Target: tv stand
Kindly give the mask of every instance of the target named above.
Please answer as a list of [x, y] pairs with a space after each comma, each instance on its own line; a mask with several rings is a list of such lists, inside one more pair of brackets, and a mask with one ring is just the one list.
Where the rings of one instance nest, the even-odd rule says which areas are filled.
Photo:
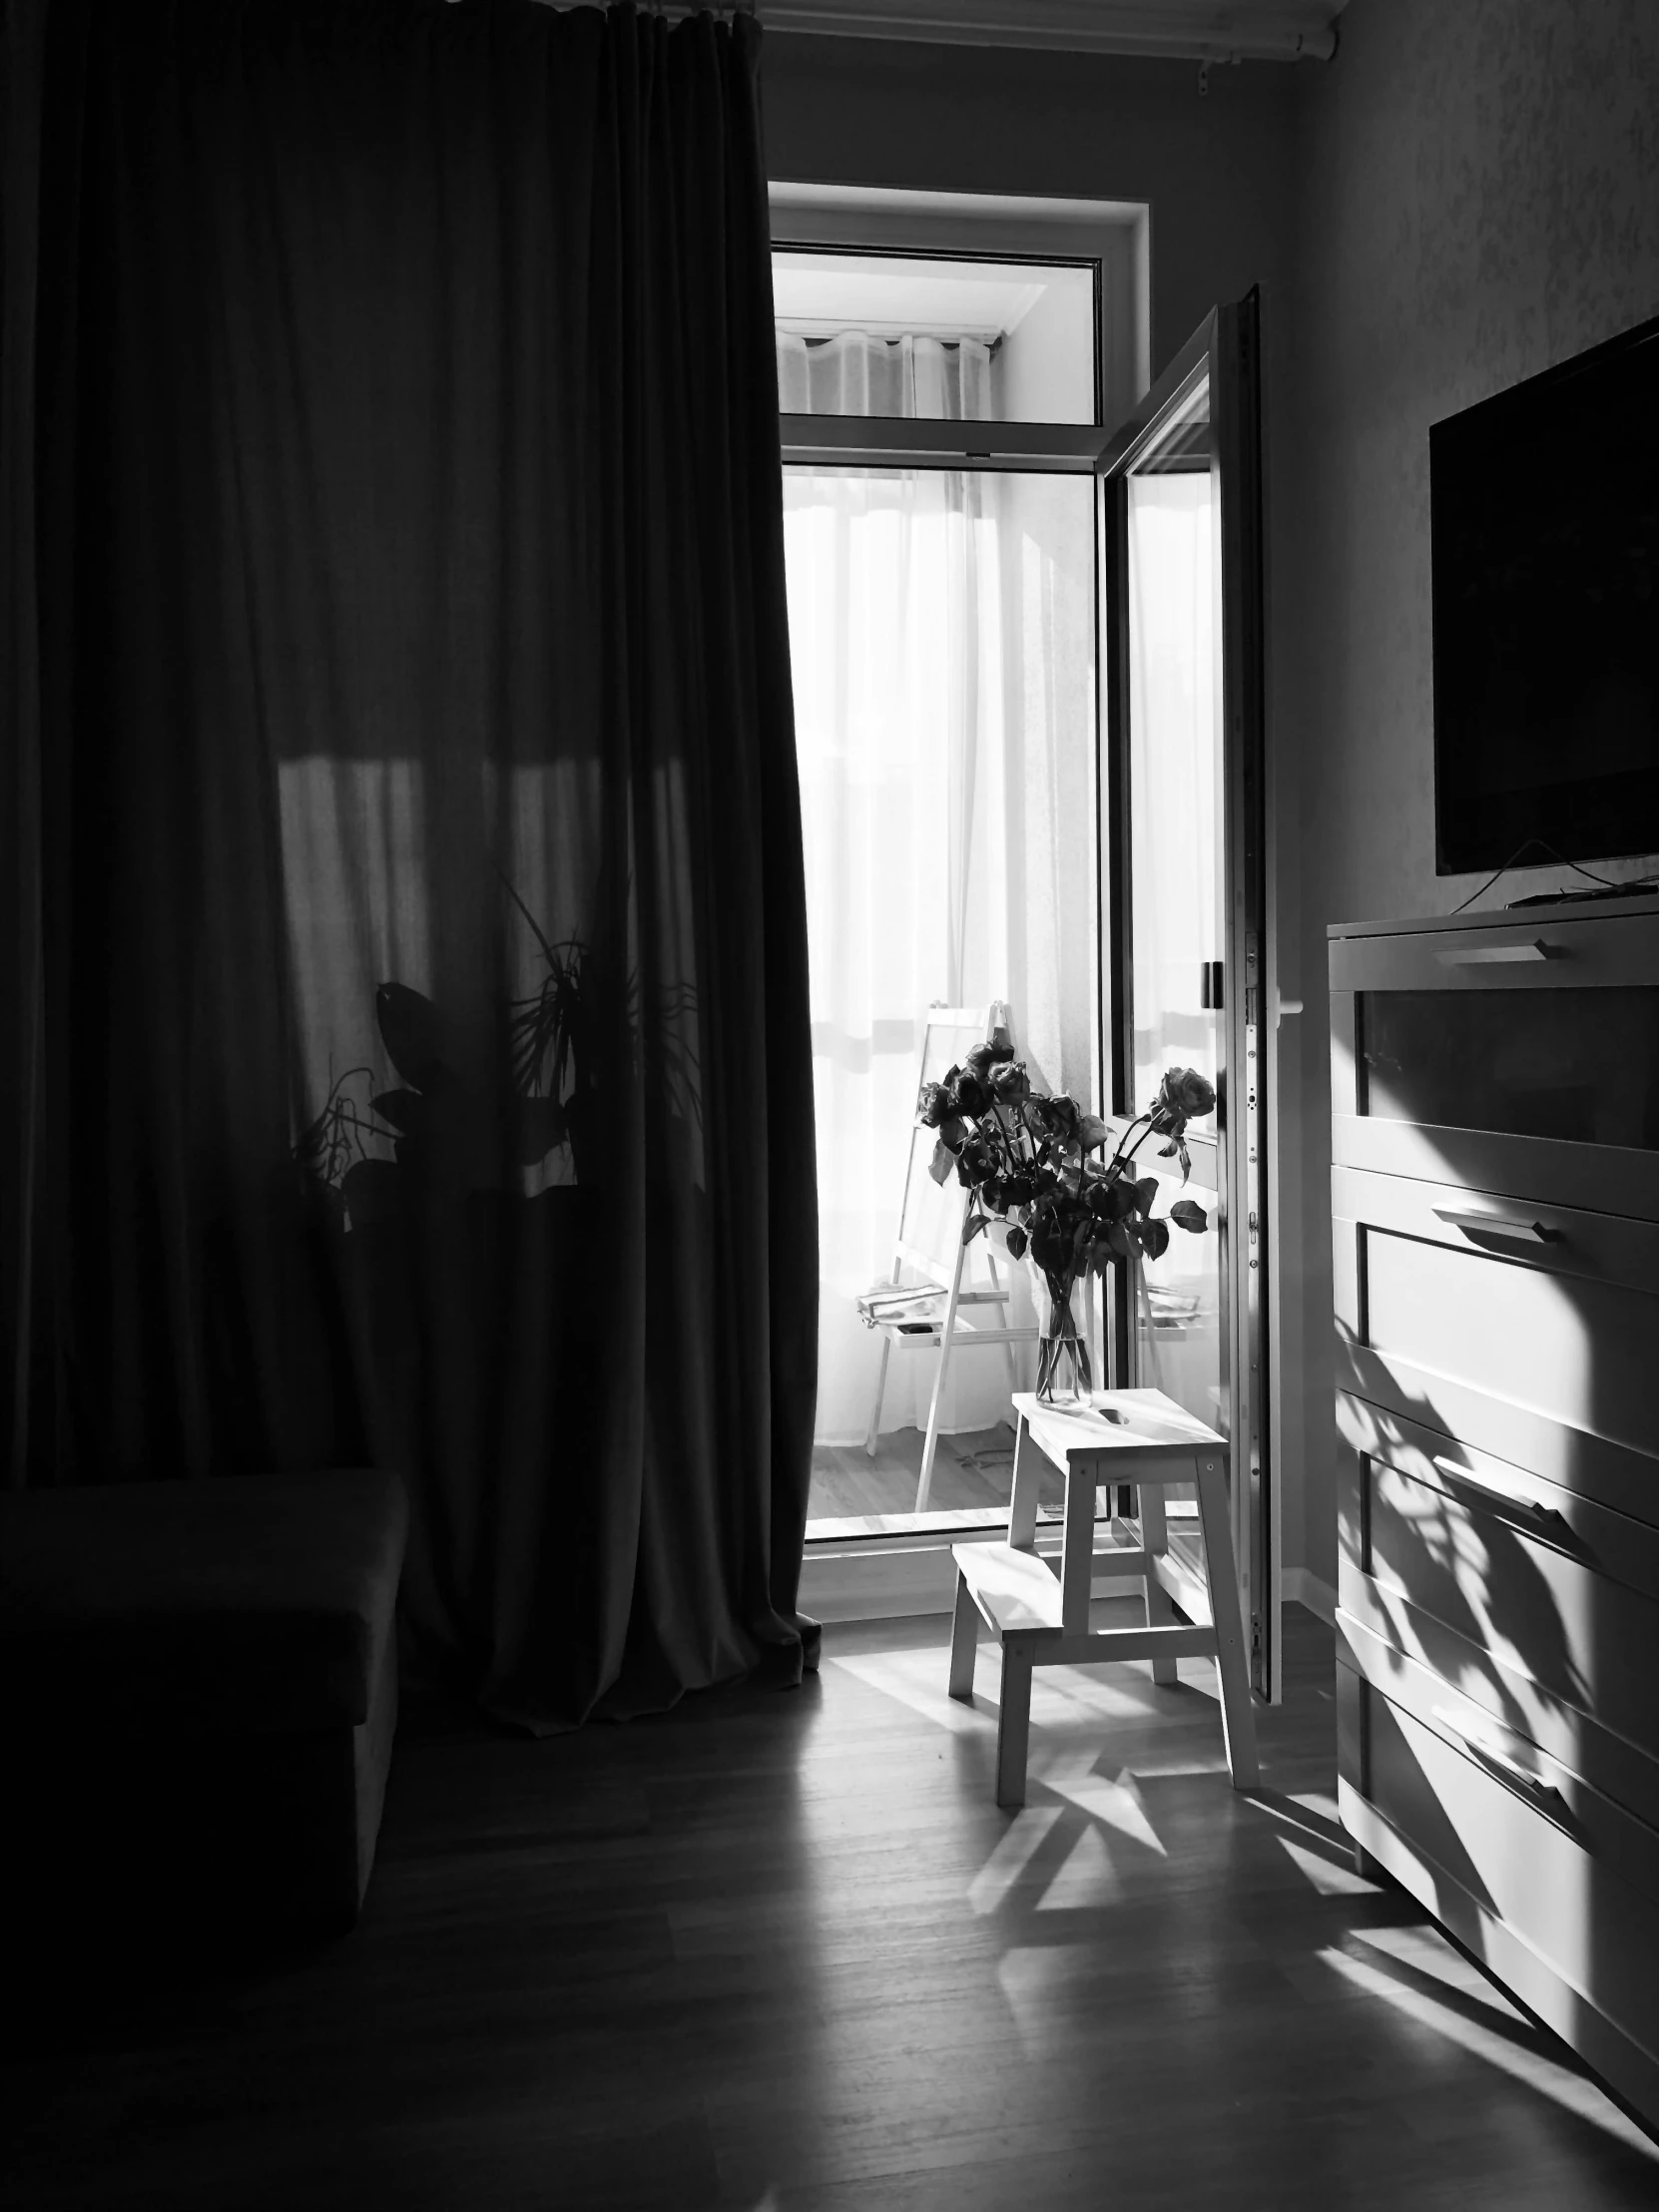
[[1656, 884], [1652, 878], [1637, 881], [1537, 892], [1506, 902], [1505, 910], [1583, 901], [1591, 901], [1629, 895], [1654, 888]]

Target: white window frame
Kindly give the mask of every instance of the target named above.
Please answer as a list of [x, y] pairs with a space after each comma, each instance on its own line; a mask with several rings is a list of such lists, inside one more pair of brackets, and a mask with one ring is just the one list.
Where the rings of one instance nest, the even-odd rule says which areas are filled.
[[941, 466], [1092, 473], [1114, 427], [1131, 412], [1150, 386], [1150, 209], [1143, 203], [927, 192], [776, 182], [769, 187], [774, 249], [829, 247], [946, 258], [963, 257], [1093, 265], [1098, 304], [1096, 402], [1094, 424], [976, 423], [804, 415], [780, 416], [784, 458], [788, 464]]
[[[1097, 307], [1095, 421], [1091, 424], [974, 422], [781, 414], [782, 457], [787, 465], [934, 467], [1096, 475], [1101, 453], [1150, 385], [1149, 207], [1140, 203], [926, 192], [776, 182], [769, 186], [774, 250], [828, 248], [939, 257], [1093, 265]], [[1005, 1524], [951, 1525], [963, 1516], [928, 1514], [881, 1536], [808, 1539], [800, 1603], [819, 1619], [849, 1620], [948, 1613], [955, 1593], [951, 1544], [1005, 1535]], [[1104, 682], [1103, 608], [1096, 600], [1096, 686]], [[1097, 696], [1096, 815], [1099, 809], [1098, 767], [1106, 701]]]

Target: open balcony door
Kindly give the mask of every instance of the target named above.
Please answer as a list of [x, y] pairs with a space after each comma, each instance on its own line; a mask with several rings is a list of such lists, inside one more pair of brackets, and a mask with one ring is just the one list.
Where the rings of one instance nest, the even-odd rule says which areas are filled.
[[[1121, 1302], [1118, 1355], [1132, 1384], [1161, 1387], [1229, 1438], [1234, 1537], [1254, 1689], [1272, 1700], [1281, 1694], [1278, 1519], [1268, 1421], [1268, 1212], [1264, 1187], [1266, 1118], [1263, 615], [1258, 313], [1256, 295], [1213, 310], [1103, 453], [1108, 916], [1111, 980], [1103, 1053], [1117, 1115], [1148, 1105], [1166, 1066], [1196, 1066], [1216, 1084], [1217, 1114], [1191, 1132], [1190, 1194], [1213, 1212], [1213, 1234], [1173, 1237], [1165, 1258], [1146, 1264], [1138, 1297]], [[1154, 1172], [1179, 1178], [1179, 1162], [1151, 1157], [1140, 1155]]]

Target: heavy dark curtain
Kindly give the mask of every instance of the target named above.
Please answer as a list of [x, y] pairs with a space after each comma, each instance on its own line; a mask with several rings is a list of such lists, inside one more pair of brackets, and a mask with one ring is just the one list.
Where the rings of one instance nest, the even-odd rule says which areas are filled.
[[416, 1647], [504, 1715], [540, 1728], [666, 1705], [684, 1690], [760, 1667], [791, 1681], [815, 1648], [795, 1609], [814, 1419], [817, 1263], [805, 912], [790, 689], [757, 26], [488, 0], [5, 0], [4, 474], [7, 828], [3, 1273], [13, 1479], [99, 1481], [375, 1461], [405, 1470], [416, 1520], [403, 1604]]

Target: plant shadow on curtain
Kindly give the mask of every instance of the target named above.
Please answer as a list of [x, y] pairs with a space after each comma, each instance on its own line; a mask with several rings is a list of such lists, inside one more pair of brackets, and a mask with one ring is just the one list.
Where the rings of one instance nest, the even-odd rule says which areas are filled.
[[47, 23], [40, 240], [40, 1019], [22, 1035], [34, 1245], [18, 1305], [31, 1333], [13, 1433], [29, 1478], [94, 1480], [376, 1461], [406, 1470], [416, 1522], [403, 1603], [415, 1646], [504, 1717], [541, 1729], [647, 1709], [757, 1667], [786, 1682], [816, 1660], [816, 1631], [794, 1613], [814, 1424], [817, 1259], [805, 909], [791, 703], [756, 27], [497, 0], [215, 0], [140, 9], [65, 0]]

